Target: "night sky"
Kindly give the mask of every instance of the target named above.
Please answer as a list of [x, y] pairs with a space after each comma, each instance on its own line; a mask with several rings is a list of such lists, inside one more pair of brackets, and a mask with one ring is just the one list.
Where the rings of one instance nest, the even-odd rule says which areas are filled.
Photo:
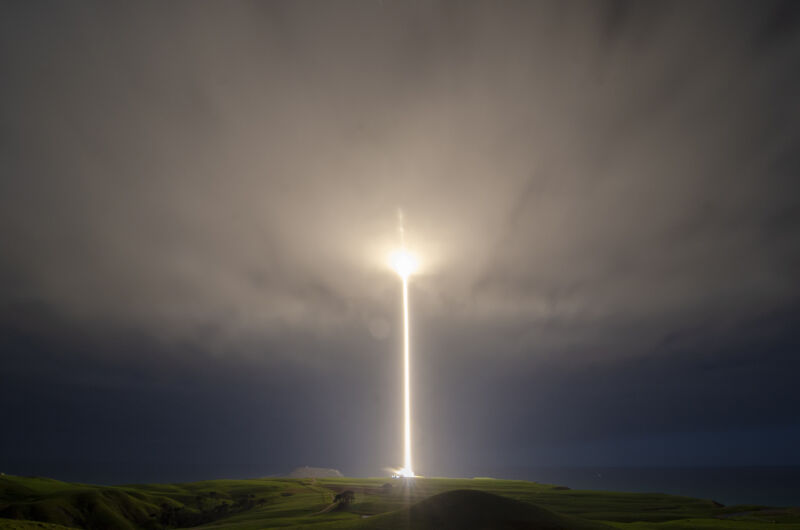
[[267, 476], [305, 465], [337, 468], [349, 476], [379, 476], [402, 464], [401, 285], [385, 261], [398, 240], [396, 211], [403, 209], [407, 245], [419, 255], [421, 268], [410, 284], [415, 470], [426, 475], [469, 476], [528, 466], [600, 465], [663, 466], [800, 465], [800, 6], [795, 2], [459, 2], [374, 0], [357, 2], [2, 2], [0, 19], [0, 472], [109, 483]]

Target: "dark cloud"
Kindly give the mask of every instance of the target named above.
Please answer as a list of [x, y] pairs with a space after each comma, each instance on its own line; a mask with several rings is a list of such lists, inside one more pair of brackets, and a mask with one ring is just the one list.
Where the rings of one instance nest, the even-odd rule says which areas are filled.
[[[199, 439], [199, 450], [162, 449], [174, 459], [176, 478], [217, 451], [242, 455], [202, 469], [242, 474], [255, 459], [264, 473], [302, 464], [346, 467], [345, 471], [374, 474], [396, 454], [394, 380], [397, 351], [397, 282], [385, 267], [386, 252], [396, 243], [395, 211], [403, 207], [409, 244], [420, 252], [423, 269], [412, 285], [420, 426], [419, 458], [433, 471], [459, 472], [457, 444], [489, 461], [487, 446], [554, 455], [552, 447], [625, 437], [797, 424], [783, 404], [797, 397], [787, 375], [797, 368], [798, 170], [800, 41], [794, 3], [473, 2], [342, 2], [338, 3], [4, 4], [0, 24], [0, 65], [5, 76], [0, 101], [0, 247], [4, 374], [18, 383], [5, 397], [29, 403], [5, 417], [21, 426], [6, 453], [66, 422], [53, 440], [160, 440], [166, 445]], [[146, 459], [124, 444], [105, 461]], [[257, 460], [257, 442], [292, 447]], [[29, 389], [38, 379], [47, 382], [40, 396]], [[27, 465], [48, 446], [33, 444], [29, 461]]]

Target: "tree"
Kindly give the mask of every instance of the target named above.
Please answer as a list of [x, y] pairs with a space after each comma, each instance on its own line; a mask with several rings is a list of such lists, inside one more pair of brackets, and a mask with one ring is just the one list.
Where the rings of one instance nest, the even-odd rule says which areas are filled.
[[351, 490], [346, 490], [339, 493], [334, 497], [334, 502], [339, 504], [339, 508], [344, 508], [350, 505], [355, 499], [355, 493]]

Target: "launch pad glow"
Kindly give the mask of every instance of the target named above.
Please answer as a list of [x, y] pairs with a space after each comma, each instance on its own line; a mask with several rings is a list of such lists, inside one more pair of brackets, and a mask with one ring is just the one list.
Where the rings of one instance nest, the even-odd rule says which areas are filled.
[[410, 385], [410, 360], [409, 327], [408, 281], [410, 275], [417, 269], [417, 262], [414, 256], [403, 249], [392, 254], [390, 261], [392, 266], [401, 278], [402, 282], [403, 314], [403, 342], [404, 366], [404, 467], [396, 472], [397, 477], [414, 477], [411, 453], [411, 428]]

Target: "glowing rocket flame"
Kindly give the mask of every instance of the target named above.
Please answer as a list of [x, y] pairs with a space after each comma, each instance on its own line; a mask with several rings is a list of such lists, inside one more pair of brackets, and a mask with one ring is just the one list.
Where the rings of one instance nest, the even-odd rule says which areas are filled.
[[402, 278], [407, 279], [412, 273], [416, 272], [418, 264], [415, 256], [404, 250], [393, 252], [390, 258], [390, 263], [392, 267]]
[[395, 475], [401, 477], [414, 477], [411, 454], [411, 418], [410, 395], [410, 361], [409, 328], [408, 277], [417, 270], [417, 262], [416, 257], [405, 250], [405, 236], [402, 211], [398, 209], [398, 230], [401, 241], [401, 250], [394, 252], [390, 257], [390, 264], [402, 279], [404, 343], [404, 415], [405, 419], [404, 426], [404, 467], [396, 471]]
[[404, 466], [401, 476], [410, 477], [414, 476], [411, 460], [410, 397], [410, 359], [409, 336], [408, 286], [408, 274], [411, 270], [407, 269], [407, 274], [400, 273], [402, 277], [403, 291], [404, 325], [404, 406], [405, 421], [404, 438], [405, 443]]

